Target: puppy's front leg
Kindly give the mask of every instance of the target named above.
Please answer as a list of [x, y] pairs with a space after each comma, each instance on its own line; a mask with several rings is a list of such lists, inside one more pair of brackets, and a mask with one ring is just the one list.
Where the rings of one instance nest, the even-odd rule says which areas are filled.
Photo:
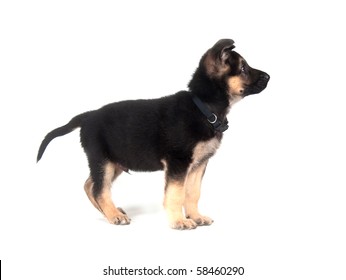
[[167, 184], [165, 189], [165, 193], [164, 206], [166, 210], [168, 217], [170, 225], [173, 229], [181, 229], [179, 230], [188, 229], [193, 229], [197, 227], [197, 224], [191, 219], [186, 219], [183, 213], [183, 206], [185, 199], [185, 193], [184, 180], [176, 180], [167, 178]]
[[200, 215], [198, 208], [198, 203], [200, 196], [200, 191], [202, 179], [207, 165], [207, 160], [206, 162], [198, 166], [190, 171], [187, 176], [185, 183], [185, 199], [184, 203], [185, 213], [186, 217], [195, 221], [197, 225], [209, 225], [213, 223], [212, 219], [206, 216]]

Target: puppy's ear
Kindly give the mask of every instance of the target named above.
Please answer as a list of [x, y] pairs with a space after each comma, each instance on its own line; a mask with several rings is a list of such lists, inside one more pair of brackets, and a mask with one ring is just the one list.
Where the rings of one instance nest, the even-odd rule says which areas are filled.
[[226, 73], [229, 70], [230, 66], [227, 62], [231, 54], [231, 50], [235, 47], [234, 45], [234, 41], [230, 39], [221, 39], [206, 53], [204, 61], [204, 65], [209, 76], [212, 77], [219, 77]]
[[213, 46], [211, 50], [215, 58], [220, 60], [220, 62], [224, 64], [229, 57], [232, 49], [235, 48], [234, 43], [235, 42], [231, 39], [221, 39]]

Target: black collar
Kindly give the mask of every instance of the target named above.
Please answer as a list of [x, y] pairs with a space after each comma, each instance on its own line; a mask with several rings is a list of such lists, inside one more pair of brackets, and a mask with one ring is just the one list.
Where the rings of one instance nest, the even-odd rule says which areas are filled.
[[199, 109], [206, 117], [208, 121], [213, 127], [215, 131], [220, 132], [222, 133], [228, 129], [228, 122], [227, 118], [224, 118], [224, 120], [220, 121], [216, 114], [210, 111], [206, 105], [202, 102], [200, 98], [193, 94], [192, 93], [192, 98], [194, 103]]

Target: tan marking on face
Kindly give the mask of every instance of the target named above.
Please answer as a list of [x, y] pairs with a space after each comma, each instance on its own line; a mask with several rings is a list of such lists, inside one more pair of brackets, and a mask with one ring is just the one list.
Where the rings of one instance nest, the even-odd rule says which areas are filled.
[[109, 162], [104, 165], [104, 173], [102, 191], [99, 197], [94, 198], [92, 191], [93, 185], [93, 181], [89, 178], [86, 182], [84, 188], [89, 198], [92, 203], [99, 211], [103, 213], [109, 222], [113, 224], [129, 224], [130, 220], [126, 215], [115, 206], [112, 200], [111, 193], [111, 187], [112, 183], [122, 172], [120, 167], [110, 162]]
[[244, 90], [244, 86], [242, 78], [239, 76], [231, 76], [228, 80], [227, 82], [228, 84], [229, 93], [234, 96], [238, 96], [237, 95], [241, 96]]

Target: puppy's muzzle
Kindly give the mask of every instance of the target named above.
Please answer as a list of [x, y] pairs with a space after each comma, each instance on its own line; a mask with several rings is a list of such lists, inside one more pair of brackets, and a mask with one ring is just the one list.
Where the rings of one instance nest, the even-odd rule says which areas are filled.
[[265, 89], [269, 81], [270, 77], [267, 73], [263, 72], [261, 72], [258, 77], [257, 81], [246, 90], [245, 91], [244, 96], [255, 94], [259, 93]]
[[267, 73], [263, 72], [260, 75], [255, 87], [258, 91], [259, 92], [265, 89], [269, 81], [270, 77]]

